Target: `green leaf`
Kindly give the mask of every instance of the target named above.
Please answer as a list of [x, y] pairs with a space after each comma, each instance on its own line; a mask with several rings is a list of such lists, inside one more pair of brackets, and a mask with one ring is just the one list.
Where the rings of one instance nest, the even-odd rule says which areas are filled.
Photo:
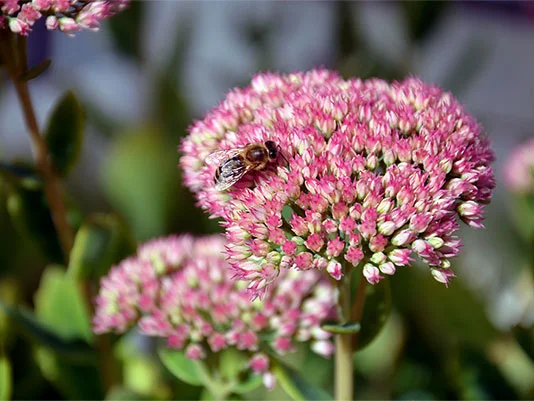
[[12, 372], [10, 363], [8, 359], [4, 356], [0, 354], [0, 401], [8, 400], [11, 398], [12, 388]]
[[333, 321], [325, 321], [321, 326], [322, 329], [328, 332], [335, 334], [355, 334], [359, 332], [361, 328], [360, 323], [356, 322], [352, 322], [340, 323]]
[[85, 341], [77, 340], [66, 340], [56, 333], [41, 323], [30, 311], [18, 308], [15, 308], [0, 301], [0, 308], [10, 317], [12, 321], [20, 327], [21, 331], [37, 343], [48, 347], [64, 357], [74, 360], [86, 360], [92, 356], [94, 352], [91, 348]]
[[220, 353], [220, 359], [219, 366], [220, 372], [225, 379], [231, 380], [235, 379], [247, 366], [248, 361], [244, 353], [240, 352], [233, 348], [228, 348]]
[[23, 188], [29, 190], [36, 190], [42, 188], [43, 182], [41, 178], [37, 173], [34, 168], [23, 164], [9, 164], [0, 162], [0, 174], [5, 180]]
[[50, 67], [51, 63], [51, 59], [45, 59], [40, 62], [26, 71], [21, 74], [18, 79], [21, 82], [26, 82], [31, 80], [39, 76], [43, 73]]
[[149, 400], [154, 398], [143, 396], [135, 392], [125, 388], [119, 386], [115, 386], [106, 394], [105, 401], [136, 401]]
[[169, 220], [178, 207], [177, 194], [178, 189], [177, 178], [177, 159], [175, 147], [168, 144], [157, 131], [144, 131], [132, 133], [126, 133], [115, 141], [115, 148], [111, 150], [103, 169], [103, 184], [107, 195], [115, 210], [123, 217], [135, 235], [136, 241], [143, 241], [168, 232]]
[[452, 369], [458, 390], [458, 399], [468, 400], [491, 399], [497, 400], [512, 399], [519, 399], [519, 396], [510, 384], [495, 365], [487, 359], [484, 354], [472, 349], [462, 349], [456, 366]]
[[111, 266], [135, 251], [135, 245], [134, 240], [130, 239], [126, 229], [118, 217], [110, 214], [98, 214], [90, 216], [78, 231], [76, 235], [70, 258], [68, 269], [68, 274], [77, 279], [95, 278], [97, 279], [106, 274]]
[[234, 393], [239, 394], [244, 394], [249, 392], [257, 388], [262, 385], [262, 379], [261, 375], [256, 375], [251, 372], [247, 372], [244, 377], [240, 377], [238, 381], [233, 384], [230, 390]]
[[273, 372], [276, 376], [279, 383], [284, 390], [292, 399], [301, 401], [310, 400], [333, 400], [332, 396], [322, 389], [308, 382], [294, 369], [278, 361], [273, 361]]
[[[391, 307], [391, 293], [389, 284], [389, 280], [381, 280], [378, 284], [372, 285], [366, 285], [366, 295], [361, 324], [361, 330], [356, 337], [356, 346], [355, 350], [361, 350], [374, 340], [386, 323], [390, 313]], [[364, 279], [362, 276], [360, 279]]]
[[401, 4], [407, 21], [409, 33], [412, 40], [418, 41], [424, 39], [434, 26], [436, 22], [448, 4], [443, 1], [403, 1]]
[[517, 326], [512, 329], [512, 332], [517, 342], [528, 357], [534, 362], [534, 327], [529, 329], [521, 326]]
[[99, 366], [94, 350], [91, 357], [83, 361], [78, 361], [67, 359], [45, 347], [38, 347], [36, 351], [35, 359], [40, 368], [43, 375], [46, 379], [53, 383], [64, 399], [79, 400], [99, 400], [104, 398], [104, 390], [102, 382], [102, 375], [99, 371]]
[[63, 269], [58, 267], [50, 266], [45, 271], [42, 276], [40, 286], [35, 296], [35, 304], [36, 314], [43, 323], [52, 330], [64, 340], [72, 340], [79, 339], [84, 340], [90, 343], [93, 338], [90, 320], [90, 313], [81, 292], [80, 284], [73, 278], [67, 275]]
[[77, 160], [80, 154], [83, 140], [84, 118], [84, 114], [80, 104], [72, 92], [68, 91], [59, 101], [56, 105], [49, 119], [47, 127], [45, 131], [45, 138], [55, 171], [61, 175], [65, 176], [71, 171]]
[[174, 375], [179, 379], [189, 384], [199, 386], [204, 384], [206, 378], [201, 365], [202, 362], [192, 360], [186, 357], [183, 351], [175, 350], [167, 348], [162, 348], [157, 352], [164, 366]]
[[63, 256], [54, 224], [52, 220], [46, 198], [42, 190], [30, 190], [17, 186], [10, 186], [7, 198], [7, 210], [11, 218], [16, 229], [36, 245], [50, 261], [63, 263]]
[[116, 50], [123, 55], [132, 57], [136, 62], [141, 61], [141, 32], [138, 27], [142, 24], [142, 19], [144, 14], [145, 4], [142, 2], [130, 2], [128, 9], [114, 16], [107, 24], [111, 33], [111, 38], [114, 43]]

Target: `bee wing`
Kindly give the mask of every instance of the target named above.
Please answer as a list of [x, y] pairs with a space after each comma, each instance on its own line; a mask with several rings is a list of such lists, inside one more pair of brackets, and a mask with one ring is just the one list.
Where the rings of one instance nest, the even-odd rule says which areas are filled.
[[205, 160], [205, 164], [208, 165], [218, 165], [222, 163], [224, 161], [233, 157], [237, 156], [241, 152], [240, 149], [231, 149], [227, 150], [224, 150], [216, 151], [208, 155]]
[[231, 187], [245, 175], [252, 167], [251, 165], [246, 165], [241, 168], [232, 170], [230, 173], [219, 177], [219, 181], [215, 183], [215, 189], [218, 191], [224, 191]]

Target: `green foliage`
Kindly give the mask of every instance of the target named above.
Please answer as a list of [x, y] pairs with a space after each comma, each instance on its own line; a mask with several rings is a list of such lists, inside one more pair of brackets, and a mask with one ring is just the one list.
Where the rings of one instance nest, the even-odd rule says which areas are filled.
[[37, 190], [41, 188], [43, 184], [40, 176], [36, 172], [34, 168], [23, 164], [16, 164], [0, 163], [0, 176], [9, 183], [13, 185], [19, 186], [27, 190]]
[[446, 1], [401, 1], [402, 9], [406, 19], [408, 31], [411, 39], [415, 41], [419, 41], [423, 40], [435, 25], [442, 13], [448, 5]]
[[517, 342], [526, 354], [534, 364], [534, 327], [526, 328], [521, 326], [517, 326], [513, 328], [512, 332]]
[[229, 348], [221, 352], [219, 364], [220, 364], [220, 372], [223, 378], [227, 380], [235, 380], [243, 370], [247, 367], [248, 359], [244, 353], [237, 350], [233, 348]]
[[17, 325], [21, 331], [36, 343], [43, 345], [51, 349], [56, 353], [72, 361], [81, 361], [90, 359], [93, 354], [92, 350], [86, 341], [78, 340], [66, 340], [61, 335], [50, 329], [37, 318], [34, 314], [27, 310], [13, 307], [1, 301], [0, 302], [0, 308], [6, 313], [13, 323]]
[[60, 392], [67, 399], [103, 399], [104, 395], [104, 391], [95, 354], [92, 352], [92, 358], [82, 361], [76, 361], [71, 359], [67, 359], [53, 351], [45, 347], [38, 347], [36, 351], [36, 359], [41, 371], [47, 380], [51, 381]]
[[302, 377], [298, 371], [278, 361], [273, 366], [273, 371], [279, 383], [286, 393], [294, 400], [304, 401], [307, 400], [331, 400], [332, 396], [322, 389], [313, 385], [314, 384], [308, 382]]
[[110, 201], [116, 210], [120, 212], [133, 231], [136, 240], [144, 240], [167, 233], [169, 224], [174, 210], [179, 207], [177, 199], [177, 162], [176, 149], [168, 144], [156, 131], [148, 130], [140, 130], [132, 133], [126, 133], [117, 140], [104, 166], [103, 185]]
[[111, 214], [96, 214], [87, 218], [85, 222], [76, 234], [75, 241], [71, 252], [68, 270], [69, 275], [77, 279], [86, 279], [90, 278], [97, 279], [106, 274], [111, 266], [131, 254], [135, 252], [135, 244], [124, 226], [118, 217]]
[[116, 49], [122, 54], [131, 57], [135, 59], [139, 59], [141, 55], [141, 35], [143, 31], [140, 27], [143, 21], [141, 21], [145, 7], [145, 3], [136, 1], [130, 3], [128, 9], [110, 19], [109, 24], [112, 39], [115, 43]]
[[361, 326], [359, 322], [338, 323], [334, 321], [327, 321], [320, 326], [324, 330], [334, 334], [355, 334], [360, 332]]
[[51, 59], [45, 59], [43, 60], [20, 75], [18, 79], [20, 81], [25, 82], [29, 81], [38, 77], [47, 70], [50, 66], [52, 62]]
[[135, 392], [125, 388], [119, 386], [115, 386], [106, 394], [105, 401], [137, 401], [150, 400], [154, 398], [152, 398], [143, 396]]
[[170, 348], [162, 348], [157, 352], [164, 366], [174, 375], [181, 380], [192, 385], [199, 386], [206, 382], [206, 377], [203, 371], [203, 368], [200, 361], [194, 361], [188, 358], [186, 358], [183, 351], [168, 349]]
[[45, 134], [45, 139], [54, 169], [57, 173], [63, 176], [67, 175], [73, 168], [81, 152], [83, 140], [84, 121], [85, 117], [80, 104], [75, 96], [72, 92], [67, 91], [55, 106], [49, 118]]
[[[391, 309], [391, 294], [389, 280], [385, 279], [374, 285], [366, 285], [366, 295], [361, 324], [361, 329], [357, 336], [356, 350], [362, 349], [372, 342], [381, 331], [388, 319]], [[362, 276], [360, 279], [363, 280]]]
[[41, 189], [27, 189], [21, 186], [10, 186], [7, 196], [7, 210], [15, 227], [22, 235], [26, 237], [37, 246], [42, 253], [52, 262], [63, 262], [63, 257], [62, 252], [57, 235], [56, 230], [51, 217], [49, 208], [44, 193]]
[[451, 369], [451, 374], [456, 382], [459, 399], [469, 400], [492, 399], [519, 399], [518, 395], [499, 370], [493, 363], [489, 361], [485, 355], [473, 349], [461, 349], [458, 360]]
[[257, 375], [249, 372], [245, 375], [241, 375], [238, 380], [233, 383], [230, 389], [234, 394], [245, 394], [250, 392], [256, 389], [262, 385], [262, 379], [261, 375]]
[[42, 322], [64, 340], [84, 340], [90, 344], [93, 339], [90, 321], [90, 314], [82, 295], [81, 289], [77, 281], [68, 275], [61, 267], [51, 266], [45, 270], [42, 277], [40, 286], [35, 295], [36, 314]]
[[12, 379], [13, 381], [12, 374], [11, 365], [8, 359], [4, 356], [0, 354], [0, 401], [8, 400], [11, 398], [12, 388]]

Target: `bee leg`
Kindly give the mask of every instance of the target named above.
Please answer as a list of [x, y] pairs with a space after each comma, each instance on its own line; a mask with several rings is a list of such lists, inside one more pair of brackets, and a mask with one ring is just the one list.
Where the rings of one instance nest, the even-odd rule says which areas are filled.
[[278, 145], [278, 150], [279, 156], [280, 154], [285, 161], [289, 170], [290, 171], [291, 171], [291, 167], [289, 162], [287, 158], [285, 157], [284, 153], [283, 153], [280, 145]]

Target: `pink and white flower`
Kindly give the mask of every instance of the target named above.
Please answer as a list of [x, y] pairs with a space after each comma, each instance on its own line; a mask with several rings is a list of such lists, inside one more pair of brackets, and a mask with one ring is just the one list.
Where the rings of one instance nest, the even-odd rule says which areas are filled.
[[108, 18], [123, 10], [128, 5], [130, 0], [88, 0], [84, 1], [74, 0], [0, 0], [0, 29], [9, 29], [13, 32], [22, 35], [28, 35], [34, 22], [44, 16], [46, 20], [46, 26], [48, 30], [59, 29], [71, 37], [73, 32], [78, 31], [83, 28], [97, 31], [103, 20]]
[[[227, 255], [238, 277], [249, 282], [250, 289], [261, 294], [284, 268], [327, 270], [336, 279], [342, 274], [336, 263], [361, 269], [379, 252], [388, 259], [379, 261], [401, 266], [410, 264], [412, 253], [419, 256], [432, 267], [433, 275], [438, 281], [447, 282], [451, 274], [440, 267], [459, 252], [461, 241], [455, 236], [460, 219], [472, 227], [482, 227], [483, 205], [489, 202], [495, 183], [490, 164], [495, 157], [479, 124], [471, 117], [451, 94], [414, 78], [392, 83], [377, 79], [343, 79], [333, 72], [324, 69], [286, 75], [267, 73], [256, 75], [248, 87], [232, 90], [223, 102], [190, 128], [190, 133], [181, 146], [185, 183], [196, 195], [199, 205], [216, 218], [221, 218], [228, 236]], [[264, 170], [250, 172], [227, 191], [219, 192], [214, 187], [213, 177], [216, 166], [206, 164], [205, 159], [211, 152], [243, 147], [247, 144], [271, 140], [279, 144], [284, 156]], [[365, 277], [374, 284], [382, 278], [378, 265], [367, 266]], [[386, 264], [381, 267], [384, 274], [393, 274], [396, 268]]]
[[141, 246], [136, 256], [126, 259], [112, 269], [102, 280], [99, 294], [95, 301], [96, 308], [93, 324], [95, 333], [115, 332], [122, 333], [137, 323], [141, 334], [165, 338], [169, 347], [183, 349], [186, 357], [197, 360], [231, 347], [246, 353], [251, 357], [248, 366], [253, 373], [262, 375], [266, 385], [273, 385], [269, 352], [282, 354], [293, 352], [298, 342], [310, 342], [312, 349], [324, 356], [330, 356], [334, 349], [330, 340], [331, 334], [319, 328], [323, 320], [334, 317], [335, 294], [332, 285], [315, 270], [302, 271], [284, 271], [262, 300], [251, 301], [251, 295], [244, 282], [233, 279], [234, 273], [222, 255], [225, 244], [224, 237], [214, 236], [203, 238], [194, 238], [190, 236], [173, 236], [154, 240]]

